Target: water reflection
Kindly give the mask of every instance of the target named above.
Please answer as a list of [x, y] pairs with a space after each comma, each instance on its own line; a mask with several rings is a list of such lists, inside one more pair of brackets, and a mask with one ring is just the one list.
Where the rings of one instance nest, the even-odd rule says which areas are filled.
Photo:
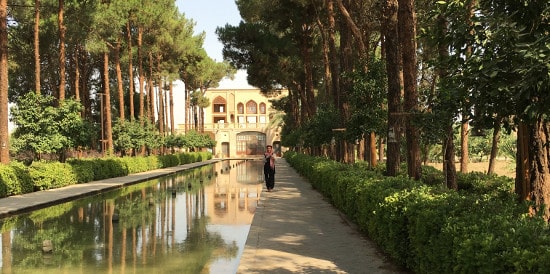
[[1, 219], [1, 268], [3, 273], [122, 273], [235, 273], [258, 201], [262, 186], [261, 161], [224, 161], [215, 164], [82, 199], [11, 217]]

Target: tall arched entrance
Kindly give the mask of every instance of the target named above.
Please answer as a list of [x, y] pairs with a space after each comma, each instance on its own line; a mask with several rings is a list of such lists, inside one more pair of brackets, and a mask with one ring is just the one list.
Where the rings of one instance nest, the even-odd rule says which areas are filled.
[[264, 153], [266, 144], [266, 137], [265, 133], [259, 132], [242, 132], [237, 134], [236, 139], [236, 154], [240, 156], [249, 155], [260, 155]]

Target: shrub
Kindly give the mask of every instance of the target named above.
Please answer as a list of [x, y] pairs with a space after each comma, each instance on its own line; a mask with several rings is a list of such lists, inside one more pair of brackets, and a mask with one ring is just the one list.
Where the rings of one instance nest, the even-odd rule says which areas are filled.
[[34, 184], [28, 170], [27, 166], [26, 166], [21, 162], [15, 161], [11, 161], [9, 165], [12, 168], [16, 175], [18, 184], [19, 184], [21, 193], [11, 193], [11, 195], [8, 191], [8, 196], [12, 195], [23, 194], [33, 192], [34, 188]]
[[20, 192], [18, 188], [19, 185], [15, 173], [11, 167], [6, 165], [0, 165], [0, 197], [5, 197], [9, 195], [9, 193], [16, 193]]
[[56, 162], [34, 161], [29, 168], [29, 173], [34, 183], [34, 191], [44, 190], [62, 187], [78, 183], [77, 176], [72, 171], [70, 164]]
[[86, 183], [94, 180], [94, 166], [93, 162], [89, 160], [71, 159], [66, 162], [71, 166], [71, 167], [77, 178], [77, 182], [80, 183]]
[[513, 191], [513, 181], [509, 178], [478, 173], [458, 174], [459, 191], [448, 190], [443, 184], [441, 171], [425, 166], [422, 181], [415, 181], [404, 176], [392, 177], [384, 177], [382, 169], [371, 170], [360, 164], [342, 166], [327, 159], [302, 155], [292, 152], [286, 152], [284, 157], [297, 171], [305, 177], [339, 209], [348, 215], [370, 238], [399, 264], [407, 267], [415, 273], [546, 273], [550, 266], [550, 228], [542, 216], [530, 216], [527, 204], [517, 203], [517, 198]]

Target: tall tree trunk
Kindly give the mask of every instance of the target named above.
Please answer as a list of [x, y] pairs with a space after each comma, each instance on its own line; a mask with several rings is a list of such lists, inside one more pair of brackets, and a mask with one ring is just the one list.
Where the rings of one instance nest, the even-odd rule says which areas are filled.
[[[74, 52], [74, 66], [75, 72], [74, 87], [75, 99], [80, 102], [80, 77], [79, 58], [80, 53], [78, 45], [76, 46]], [[82, 112], [82, 116], [83, 118], [85, 114], [85, 110], [83, 108]]]
[[146, 104], [147, 111], [147, 115], [149, 120], [154, 126], [156, 128], [155, 105], [155, 88], [153, 85], [153, 81], [152, 76], [147, 79], [148, 84], [147, 86], [148, 88]]
[[113, 155], [114, 147], [112, 135], [111, 103], [109, 73], [109, 53], [105, 52], [103, 55], [104, 63], [103, 73], [104, 81], [104, 92], [105, 100], [103, 113], [105, 113], [105, 129], [106, 139], [107, 155]]
[[142, 127], [143, 127], [145, 119], [144, 102], [144, 91], [145, 93], [144, 87], [145, 81], [144, 77], [143, 62], [142, 45], [143, 29], [140, 25], [140, 27], [138, 27], [138, 40], [137, 38], [138, 46], [138, 59], [139, 65], [138, 63], [139, 79], [139, 113], [140, 123]]
[[[468, 122], [469, 118], [468, 111], [463, 111], [463, 121], [461, 127], [461, 149], [460, 166], [460, 170], [463, 174], [468, 172], [469, 156], [469, 126]], [[474, 15], [475, 7], [477, 4], [477, 0], [470, 0], [467, 7], [468, 9], [468, 15], [467, 19], [470, 26], [474, 25], [471, 19]], [[468, 45], [466, 49], [466, 58], [470, 58], [472, 51], [472, 46]], [[473, 36], [473, 29], [471, 32]]]
[[550, 160], [550, 148], [548, 145], [550, 141], [550, 123], [539, 117], [529, 128], [529, 183], [531, 191], [527, 199], [535, 202], [535, 213], [540, 213], [547, 222], [550, 218], [550, 189]]
[[[357, 55], [354, 55], [354, 40], [352, 28], [348, 24], [342, 23], [339, 25], [340, 29], [340, 62], [341, 74], [353, 72], [354, 68], [354, 62]], [[339, 75], [340, 77], [339, 81], [340, 85], [339, 93], [337, 96], [338, 105], [336, 105], [340, 119], [338, 126], [340, 128], [344, 128], [350, 116], [348, 97], [347, 93], [351, 88], [352, 85], [350, 77], [343, 77], [343, 75]], [[338, 134], [337, 140], [338, 144], [337, 149], [337, 160], [339, 161], [348, 163], [354, 161], [351, 157], [351, 146], [344, 139], [342, 134]]]
[[384, 143], [384, 139], [380, 137], [377, 139], [379, 140], [378, 147], [378, 159], [379, 161], [383, 161], [385, 153], [384, 152], [385, 147]]
[[377, 144], [376, 140], [377, 138], [375, 133], [373, 132], [371, 132], [369, 138], [368, 137], [369, 147], [369, 154], [370, 152], [369, 158], [369, 162], [371, 166], [371, 167], [375, 167], [378, 165], [377, 154]]
[[301, 48], [304, 65], [305, 85], [306, 105], [308, 118], [314, 116], [316, 112], [315, 95], [313, 80], [313, 73], [312, 52], [313, 50], [311, 42], [312, 38], [312, 33], [311, 26], [305, 25], [304, 24], [303, 28]]
[[320, 33], [322, 37], [322, 50], [324, 74], [324, 93], [320, 92], [317, 97], [322, 99], [320, 100], [325, 103], [329, 103], [332, 98], [331, 96], [332, 92], [332, 78], [330, 64], [330, 53], [328, 39], [328, 31], [325, 26], [321, 22], [318, 18], [318, 24], [321, 29]]
[[389, 176], [396, 176], [400, 168], [400, 152], [401, 128], [399, 114], [402, 110], [401, 103], [400, 58], [398, 36], [398, 4], [397, 0], [387, 0], [385, 8], [385, 27], [384, 32], [385, 38], [386, 66], [388, 81], [388, 131], [387, 154], [386, 174]]
[[159, 79], [158, 96], [158, 100], [157, 98], [158, 104], [158, 114], [159, 131], [161, 136], [165, 136], [164, 111], [164, 81], [161, 79]]
[[38, 96], [41, 92], [40, 90], [41, 88], [41, 74], [40, 61], [39, 40], [40, 12], [40, 0], [35, 0], [35, 11], [34, 34], [34, 50], [35, 72], [35, 91]]
[[[163, 80], [162, 75], [161, 77], [160, 74], [155, 78], [158, 80], [158, 115], [159, 131], [161, 136], [165, 136], [164, 134], [165, 130], [164, 117], [164, 89], [165, 83]], [[160, 73], [161, 69], [160, 66], [161, 62], [161, 58], [160, 53], [157, 53], [156, 60], [157, 72]], [[162, 148], [160, 152], [163, 152]]]
[[328, 29], [328, 44], [330, 53], [329, 58], [331, 74], [331, 79], [330, 79], [332, 91], [331, 95], [334, 101], [334, 106], [339, 106], [340, 82], [340, 64], [338, 58], [338, 53], [336, 45], [336, 22], [333, 7], [333, 0], [327, 0], [327, 4], [328, 22], [329, 22]]
[[403, 67], [404, 103], [404, 112], [407, 113], [406, 126], [407, 160], [408, 173], [409, 177], [419, 180], [421, 176], [421, 166], [419, 138], [420, 134], [418, 128], [415, 126], [412, 115], [418, 112], [417, 70], [416, 57], [416, 15], [414, 5], [414, 0], [399, 0], [398, 16], [399, 26], [399, 36], [401, 48]]
[[[445, 175], [446, 186], [450, 189], [456, 190], [458, 189], [456, 171], [454, 147], [453, 117], [448, 117], [447, 122], [446, 131], [446, 135], [444, 139], [444, 160], [443, 167]], [[447, 34], [447, 19], [441, 15], [437, 18], [440, 32], [438, 34], [441, 40], [439, 41], [444, 41], [443, 37]], [[442, 42], [438, 46], [438, 53], [440, 58], [443, 59], [448, 58], [449, 55], [448, 50], [448, 46], [446, 42]], [[437, 77], [440, 79], [444, 79], [448, 73], [445, 68], [440, 68]]]
[[128, 21], [126, 26], [127, 30], [127, 43], [128, 59], [128, 63], [129, 91], [129, 104], [130, 110], [129, 108], [130, 114], [130, 121], [134, 121], [134, 92], [135, 94], [134, 87], [134, 82], [133, 65], [132, 44], [132, 40], [131, 25], [130, 21]]
[[515, 185], [515, 191], [520, 201], [526, 200], [535, 202], [535, 208], [531, 208], [533, 214], [540, 212], [548, 222], [550, 215], [550, 208], [546, 205], [550, 205], [550, 185], [546, 182], [550, 181], [550, 154], [548, 144], [550, 140], [550, 132], [549, 124], [540, 118], [531, 125], [524, 123], [520, 123], [518, 127], [517, 142], [516, 172]]
[[[358, 46], [357, 46], [359, 50], [359, 56], [363, 57], [367, 57], [368, 48], [366, 43], [365, 42], [364, 35], [360, 28], [356, 25], [349, 12], [342, 0], [336, 0], [336, 2], [345, 21], [348, 26], [349, 29], [353, 34]], [[349, 0], [348, 0], [347, 4], [349, 7]]]
[[460, 138], [461, 144], [460, 142], [461, 147], [460, 168], [460, 172], [465, 173], [469, 172], [468, 171], [469, 155], [469, 128], [468, 119], [463, 119], [462, 124], [461, 122]]
[[444, 150], [444, 172], [446, 181], [446, 185], [449, 189], [458, 190], [458, 187], [456, 177], [455, 153], [454, 138], [453, 139], [454, 134], [452, 124], [447, 126], [447, 133], [445, 137]]
[[7, 0], [0, 0], [0, 163], [4, 164], [8, 164], [10, 160], [9, 155], [9, 145], [8, 122], [8, 38], [7, 19], [8, 15], [7, 10]]
[[122, 73], [120, 61], [121, 38], [120, 36], [121, 35], [117, 36], [117, 40], [116, 44], [114, 48], [114, 53], [115, 63], [117, 82], [117, 89], [119, 105], [119, 114], [120, 122], [124, 122], [125, 120], [125, 112], [124, 95], [122, 79]]
[[153, 67], [154, 65], [152, 52], [149, 52], [149, 77], [148, 81], [149, 85], [149, 90], [147, 98], [148, 98], [149, 112], [149, 116], [150, 120], [154, 126], [156, 124], [155, 109], [155, 94], [153, 84], [154, 75], [153, 74]]
[[528, 200], [531, 192], [532, 191], [531, 186], [529, 183], [530, 179], [529, 164], [529, 133], [527, 125], [524, 123], [520, 123], [518, 126], [517, 139], [517, 148], [516, 165], [515, 188], [515, 192], [518, 196], [520, 201]]
[[488, 172], [487, 172], [490, 176], [490, 174], [494, 174], [495, 164], [496, 159], [498, 154], [501, 128], [500, 124], [496, 124], [494, 128], [492, 138], [492, 143], [489, 161]]
[[185, 133], [186, 133], [190, 130], [191, 122], [191, 112], [190, 95], [190, 91], [186, 86], [185, 88], [185, 129]]
[[173, 107], [174, 107], [173, 87], [173, 83], [174, 82], [170, 81], [169, 86], [169, 104], [170, 120], [170, 124], [171, 134], [174, 135], [175, 133], [174, 111]]
[[83, 71], [85, 76], [86, 74], [89, 60], [85, 50], [84, 50], [82, 45], [78, 44], [75, 51], [77, 61], [75, 63], [78, 72], [74, 75], [78, 75], [75, 84], [77, 87], [74, 91], [80, 94], [80, 100], [82, 103], [84, 108], [83, 113], [83, 118], [89, 119], [92, 115], [92, 102], [90, 98], [90, 88], [88, 88], [89, 84], [89, 77], [81, 77]]
[[59, 72], [60, 76], [59, 91], [59, 95], [58, 97], [59, 101], [63, 101], [65, 98], [65, 87], [66, 83], [65, 76], [66, 78], [65, 59], [66, 54], [65, 49], [65, 38], [66, 28], [64, 24], [64, 0], [59, 0], [58, 18], [59, 36], [59, 65], [60, 67]]

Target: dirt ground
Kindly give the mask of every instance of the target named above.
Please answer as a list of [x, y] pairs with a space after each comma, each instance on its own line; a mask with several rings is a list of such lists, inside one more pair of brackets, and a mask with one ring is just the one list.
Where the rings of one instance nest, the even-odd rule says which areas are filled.
[[[495, 167], [495, 173], [499, 175], [508, 177], [515, 178], [515, 163], [511, 161], [507, 160], [497, 160]], [[476, 171], [486, 173], [488, 169], [488, 162], [478, 162], [474, 163], [468, 163], [468, 172]], [[441, 170], [442, 168], [442, 163], [431, 163], [427, 165], [433, 166]], [[460, 164], [457, 162], [456, 167], [457, 171], [460, 171]]]

